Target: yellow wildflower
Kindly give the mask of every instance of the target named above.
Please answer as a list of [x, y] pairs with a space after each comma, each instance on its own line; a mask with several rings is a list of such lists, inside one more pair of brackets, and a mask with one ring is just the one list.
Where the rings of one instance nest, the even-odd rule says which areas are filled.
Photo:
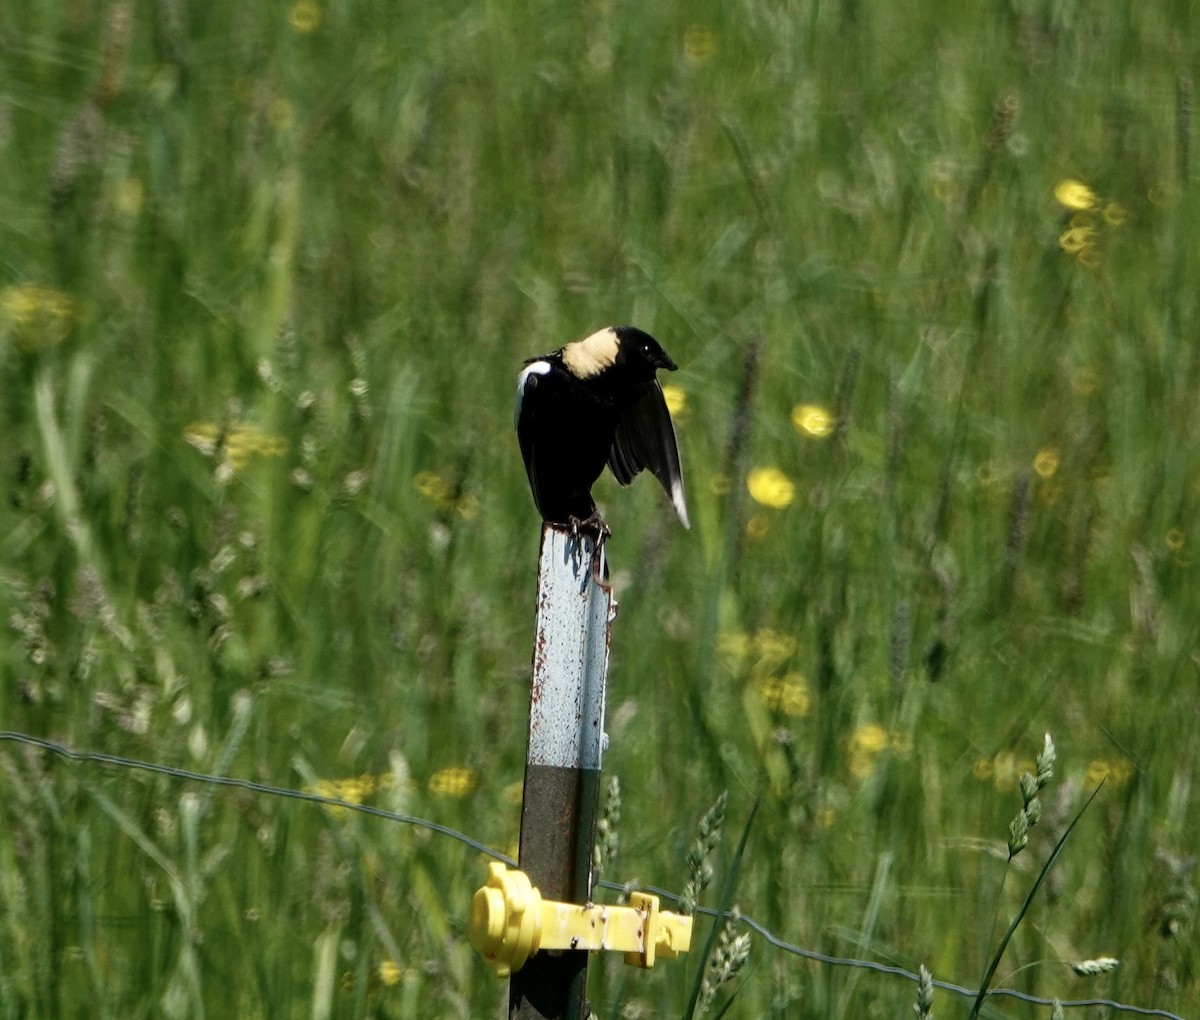
[[1015, 788], [1018, 774], [1015, 763], [1015, 755], [1011, 752], [1003, 751], [997, 753], [993, 758], [991, 764], [991, 777], [996, 788], [1001, 791], [1009, 791]]
[[477, 784], [477, 775], [473, 769], [459, 766], [441, 768], [430, 777], [428, 784], [429, 791], [436, 796], [441, 796], [453, 798], [463, 798], [473, 792]]
[[889, 737], [885, 728], [877, 723], [868, 723], [859, 727], [850, 738], [851, 751], [875, 754], [887, 748], [889, 741]]
[[441, 510], [453, 512], [465, 520], [471, 520], [478, 516], [480, 508], [478, 497], [469, 493], [460, 493], [454, 483], [444, 474], [434, 471], [421, 471], [413, 478], [414, 485], [419, 493]]
[[797, 641], [794, 636], [768, 628], [760, 628], [754, 636], [754, 645], [755, 651], [760, 661], [778, 664], [796, 652]]
[[335, 782], [329, 780], [319, 779], [311, 786], [306, 788], [308, 792], [313, 793], [320, 797], [333, 798], [337, 797]]
[[1107, 762], [1101, 759], [1097, 759], [1090, 761], [1084, 775], [1085, 788], [1093, 789], [1108, 778], [1109, 771]]
[[878, 755], [889, 746], [889, 734], [884, 727], [876, 723], [869, 723], [858, 727], [849, 739], [849, 770], [853, 778], [862, 781], [874, 773]]
[[751, 640], [750, 636], [744, 632], [724, 632], [717, 638], [717, 650], [720, 655], [729, 660], [730, 668], [738, 668], [749, 652]]
[[1120, 758], [1115, 760], [1099, 759], [1093, 760], [1088, 764], [1084, 777], [1084, 784], [1086, 789], [1095, 789], [1102, 782], [1119, 788], [1127, 783], [1133, 772], [1133, 765], [1126, 759]]
[[664, 384], [661, 388], [669, 413], [674, 417], [681, 417], [687, 412], [687, 393], [682, 387], [672, 384]]
[[137, 215], [142, 208], [144, 196], [144, 186], [138, 178], [126, 178], [118, 184], [115, 191], [114, 202], [116, 209], [124, 215], [131, 218]]
[[876, 756], [864, 751], [853, 751], [849, 758], [849, 770], [852, 777], [857, 780], [862, 781], [868, 778], [874, 773], [876, 765]]
[[226, 462], [235, 469], [244, 468], [254, 454], [271, 457], [281, 457], [289, 450], [289, 443], [285, 437], [265, 432], [256, 426], [244, 424], [235, 424], [225, 429], [212, 422], [199, 421], [190, 423], [184, 429], [184, 439], [207, 457], [213, 457], [222, 452]]
[[1037, 452], [1033, 461], [1033, 469], [1041, 479], [1049, 479], [1058, 471], [1061, 463], [1060, 451], [1054, 447], [1044, 447]]
[[811, 708], [811, 698], [806, 679], [798, 673], [791, 673], [784, 676], [766, 680], [760, 685], [761, 697], [768, 708], [781, 714], [793, 717], [805, 717]]
[[978, 780], [986, 781], [992, 777], [992, 759], [981, 757], [974, 762], [971, 769], [971, 773], [972, 777]]
[[281, 456], [287, 451], [287, 442], [283, 437], [270, 435], [253, 425], [234, 425], [225, 434], [225, 453], [230, 464], [235, 468], [243, 468], [255, 453], [266, 456]]
[[19, 284], [4, 288], [0, 293], [0, 306], [9, 317], [18, 325], [28, 325], [37, 321], [40, 316], [68, 317], [73, 309], [72, 299], [67, 295], [52, 288], [31, 284]]
[[757, 503], [772, 509], [784, 509], [795, 500], [795, 485], [780, 469], [773, 467], [759, 467], [751, 470], [747, 477], [747, 487], [751, 496]]
[[737, 632], [724, 632], [717, 638], [716, 649], [730, 671], [737, 672], [748, 666], [761, 676], [769, 673], [780, 667], [797, 651], [797, 641], [792, 635], [765, 627], [753, 633]]
[[716, 34], [710, 29], [697, 23], [688, 26], [684, 33], [683, 40], [683, 50], [685, 58], [689, 63], [698, 66], [708, 61], [715, 53], [717, 46]]
[[[305, 789], [322, 797], [343, 801], [349, 804], [362, 804], [382, 786], [389, 785], [391, 777], [378, 778], [368, 773], [360, 776], [334, 780], [326, 779], [319, 779], [311, 786]], [[327, 805], [328, 810], [335, 814], [345, 812], [346, 808], [335, 805]]]
[[749, 518], [746, 525], [746, 535], [750, 540], [755, 541], [760, 540], [766, 536], [770, 529], [770, 522], [766, 514], [756, 513]]
[[791, 415], [792, 422], [797, 431], [803, 435], [812, 438], [826, 438], [835, 431], [837, 422], [835, 417], [829, 410], [822, 406], [814, 404], [798, 404], [793, 409]]
[[1068, 178], [1059, 182], [1054, 191], [1055, 198], [1060, 204], [1069, 209], [1084, 211], [1093, 210], [1098, 206], [1098, 199], [1094, 191], [1084, 183], [1075, 179]]
[[1123, 786], [1132, 776], [1135, 769], [1134, 765], [1127, 758], [1122, 757], [1109, 761], [1110, 781], [1119, 786]]
[[215, 457], [224, 433], [220, 427], [210, 422], [201, 421], [188, 424], [184, 429], [184, 437], [186, 442], [195, 447], [207, 457]]
[[289, 23], [294, 30], [306, 34], [315, 31], [321, 22], [322, 11], [319, 5], [313, 0], [298, 0], [290, 9], [288, 17]]
[[480, 506], [478, 498], [474, 494], [467, 493], [457, 500], [453, 508], [455, 513], [464, 520], [472, 520], [478, 516]]
[[1124, 207], [1115, 201], [1111, 201], [1105, 205], [1103, 212], [1104, 219], [1110, 226], [1119, 226], [1125, 223], [1127, 216], [1127, 212]]
[[958, 189], [954, 181], [948, 177], [935, 177], [932, 184], [932, 193], [937, 200], [945, 204], [949, 203], [957, 197]]
[[355, 804], [361, 804], [372, 791], [371, 785], [363, 781], [363, 777], [352, 777], [341, 781], [336, 786], [338, 799]]
[[18, 345], [28, 351], [57, 345], [65, 339], [76, 311], [75, 302], [70, 296], [53, 288], [32, 284], [19, 284], [0, 289], [0, 308], [12, 324]]
[[393, 986], [398, 983], [402, 976], [403, 971], [400, 965], [392, 960], [388, 959], [380, 962], [378, 966], [378, 973], [380, 981], [386, 986]]
[[421, 471], [413, 479], [417, 491], [423, 496], [441, 507], [447, 506], [453, 502], [454, 496], [453, 485], [442, 475], [433, 471]]
[[1096, 390], [1098, 383], [1098, 374], [1092, 366], [1082, 366], [1073, 373], [1071, 380], [1072, 388], [1081, 395], [1089, 395]]
[[1018, 759], [1014, 753], [1007, 751], [1001, 751], [994, 756], [991, 762], [991, 775], [995, 788], [1001, 792], [1010, 792], [1015, 790], [1022, 774], [1026, 772], [1034, 773], [1036, 769], [1035, 763], [1027, 759]]
[[1098, 248], [1095, 241], [1097, 234], [1096, 228], [1089, 226], [1074, 226], [1069, 228], [1060, 235], [1059, 240], [1060, 247], [1066, 252], [1078, 256], [1086, 250], [1092, 250]]
[[236, 443], [249, 454], [255, 453], [269, 457], [279, 457], [285, 455], [289, 446], [287, 439], [280, 435], [267, 433], [255, 426], [239, 425], [231, 428], [228, 437], [228, 442], [231, 446]]
[[713, 474], [710, 480], [710, 487], [712, 492], [719, 496], [726, 495], [732, 491], [732, 483], [729, 477], [723, 473]]

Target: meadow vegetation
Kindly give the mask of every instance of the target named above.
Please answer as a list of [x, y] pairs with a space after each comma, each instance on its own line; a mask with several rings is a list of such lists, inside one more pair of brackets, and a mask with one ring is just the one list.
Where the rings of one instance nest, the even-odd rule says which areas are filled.
[[[432, 818], [510, 853], [519, 829], [538, 530], [510, 420], [519, 362], [613, 322], [654, 334], [682, 368], [670, 377], [694, 527], [685, 533], [653, 480], [599, 484], [620, 611], [613, 633], [605, 771], [621, 780], [619, 838], [604, 877], [683, 890], [699, 818], [729, 791], [710, 903], [755, 799], [762, 798], [739, 870], [738, 907], [792, 943], [977, 987], [999, 939], [1069, 818], [1103, 781], [998, 966], [994, 984], [1061, 999], [1102, 996], [1187, 1014], [1200, 999], [1195, 941], [1200, 617], [1197, 425], [1200, 313], [1195, 87], [1200, 31], [1192, 4], [1016, 0], [964, 5], [756, 0], [656, 4], [236, 2], [29, 0], [0, 10], [0, 609], [0, 727], [87, 749], [325, 793]], [[500, 1015], [505, 991], [468, 947], [464, 922], [485, 858], [440, 835], [343, 811], [63, 759], [0, 742], [0, 1017], [451, 1017]], [[907, 979], [808, 963], [751, 939], [728, 1015], [812, 1018], [908, 1014], [919, 989]], [[643, 973], [597, 958], [590, 993], [598, 1017], [680, 1017], [699, 963], [684, 958]], [[1009, 861], [1009, 828], [1047, 730], [1058, 757], [1026, 847]], [[970, 1001], [940, 991], [933, 1012], [964, 1016]], [[1050, 1015], [995, 999], [982, 1016]], [[1102, 957], [1120, 966], [1078, 974], [1069, 964]]]

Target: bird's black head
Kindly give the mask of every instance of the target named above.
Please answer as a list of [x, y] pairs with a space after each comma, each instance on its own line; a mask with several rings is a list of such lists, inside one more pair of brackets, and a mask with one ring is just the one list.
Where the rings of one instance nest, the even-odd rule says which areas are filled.
[[653, 337], [641, 330], [631, 326], [617, 326], [612, 328], [620, 342], [617, 361], [629, 367], [644, 367], [649, 369], [650, 375], [658, 368], [674, 371], [678, 366]]

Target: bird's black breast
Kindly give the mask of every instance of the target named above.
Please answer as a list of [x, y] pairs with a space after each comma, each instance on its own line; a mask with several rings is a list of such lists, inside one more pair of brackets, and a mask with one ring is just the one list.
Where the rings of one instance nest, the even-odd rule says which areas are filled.
[[612, 393], [606, 387], [573, 377], [555, 355], [533, 360], [521, 379], [517, 412], [517, 434], [534, 498], [543, 519], [566, 524], [571, 516], [585, 520], [596, 509], [589, 490], [603, 470], [614, 442], [618, 413]]

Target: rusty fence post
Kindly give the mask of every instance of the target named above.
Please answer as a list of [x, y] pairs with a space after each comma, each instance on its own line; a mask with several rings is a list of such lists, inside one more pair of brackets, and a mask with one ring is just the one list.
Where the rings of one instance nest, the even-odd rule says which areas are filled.
[[[540, 553], [527, 754], [521, 822], [519, 865], [544, 898], [582, 904], [591, 900], [591, 865], [604, 735], [605, 687], [608, 663], [610, 626], [617, 606], [606, 580], [603, 543], [583, 532], [573, 536], [564, 528], [546, 523], [543, 528]], [[509, 1015], [512, 1020], [574, 1020], [586, 1017], [587, 952], [566, 950], [559, 953], [539, 952], [510, 978]]]

